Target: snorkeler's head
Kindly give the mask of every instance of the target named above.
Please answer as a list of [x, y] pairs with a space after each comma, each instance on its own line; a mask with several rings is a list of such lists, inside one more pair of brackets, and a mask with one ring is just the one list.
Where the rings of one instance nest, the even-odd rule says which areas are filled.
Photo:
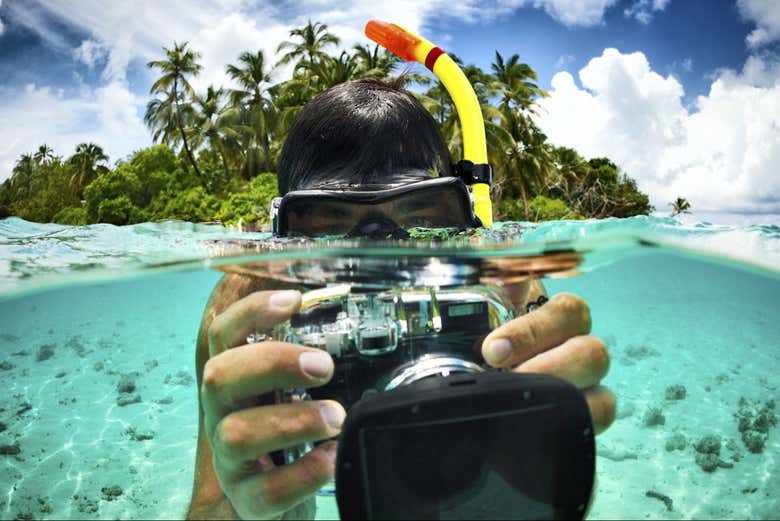
[[374, 79], [364, 79], [340, 84], [318, 95], [301, 110], [295, 119], [285, 141], [278, 167], [279, 192], [283, 195], [291, 191], [324, 188], [351, 188], [375, 184], [399, 184], [427, 179], [431, 176], [450, 176], [452, 170], [450, 154], [434, 119], [413, 95], [399, 86], [400, 82], [392, 83]]

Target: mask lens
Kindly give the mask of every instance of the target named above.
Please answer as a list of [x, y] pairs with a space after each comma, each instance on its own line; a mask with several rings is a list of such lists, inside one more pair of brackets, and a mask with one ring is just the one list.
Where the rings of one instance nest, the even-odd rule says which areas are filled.
[[468, 193], [464, 185], [450, 182], [426, 184], [405, 190], [334, 192], [289, 193], [283, 200], [279, 210], [282, 226], [279, 233], [315, 237], [346, 234], [360, 221], [372, 215], [384, 216], [394, 221], [403, 229], [418, 227], [433, 228], [449, 227], [463, 228], [475, 225]]
[[346, 234], [355, 224], [361, 214], [354, 204], [315, 196], [294, 199], [285, 204], [280, 208], [280, 212], [284, 211], [287, 225], [287, 234], [303, 235], [311, 237]]

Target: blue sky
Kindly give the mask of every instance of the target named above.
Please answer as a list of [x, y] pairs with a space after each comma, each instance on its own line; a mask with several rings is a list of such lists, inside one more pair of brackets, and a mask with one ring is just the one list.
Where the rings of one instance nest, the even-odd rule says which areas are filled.
[[[371, 7], [359, 2], [217, 0], [205, 6], [188, 0], [106, 3], [95, 0], [0, 0], [0, 180], [6, 178], [19, 155], [47, 142], [61, 155], [69, 155], [77, 143], [91, 140], [103, 146], [114, 161], [151, 142], [141, 120], [153, 76], [144, 63], [161, 55], [160, 46], [187, 39], [202, 54], [203, 74], [193, 83], [202, 90], [209, 82], [228, 86], [223, 69], [243, 51], [261, 48], [272, 54], [291, 28], [303, 25], [308, 18], [325, 22], [347, 47], [368, 41], [361, 35], [364, 22], [373, 17], [393, 21], [417, 31], [464, 60], [489, 70], [496, 49], [506, 57], [516, 53], [537, 71], [540, 85], [551, 93], [538, 122], [553, 143], [574, 147], [587, 157], [607, 155], [638, 182], [660, 210], [677, 195], [689, 198], [696, 209], [754, 214], [780, 214], [780, 95], [780, 0], [466, 0], [457, 3], [435, 0], [423, 4], [402, 0]], [[283, 69], [277, 73], [280, 79], [290, 72]]]

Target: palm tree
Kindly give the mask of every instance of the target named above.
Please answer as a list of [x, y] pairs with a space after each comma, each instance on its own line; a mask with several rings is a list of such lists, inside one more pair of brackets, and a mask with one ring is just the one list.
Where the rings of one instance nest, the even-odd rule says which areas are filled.
[[318, 62], [302, 62], [299, 67], [299, 79], [309, 83], [317, 93], [322, 92], [338, 84], [357, 79], [361, 77], [357, 59], [346, 51], [342, 51], [342, 53], [336, 58], [325, 55]]
[[[30, 154], [22, 154], [13, 167], [11, 181], [10, 185], [17, 194], [23, 194], [24, 199], [30, 196], [32, 181], [34, 177], [37, 160]], [[40, 151], [45, 145], [38, 149]]]
[[526, 116], [518, 111], [504, 111], [496, 110], [502, 117], [499, 125], [490, 120], [486, 125], [489, 155], [495, 166], [494, 198], [500, 201], [503, 191], [509, 196], [519, 196], [522, 200], [525, 219], [529, 218], [529, 201], [534, 195], [545, 191], [549, 178], [555, 174], [555, 165], [550, 146], [546, 141], [546, 135]]
[[36, 163], [41, 164], [50, 164], [55, 158], [53, 149], [44, 143], [45, 144], [40, 145], [33, 157]]
[[691, 204], [684, 198], [678, 197], [673, 203], [669, 203], [670, 206], [672, 206], [673, 210], [671, 217], [675, 217], [681, 214], [686, 213], [690, 213]]
[[225, 181], [229, 181], [231, 177], [226, 155], [226, 141], [236, 139], [238, 135], [237, 131], [224, 116], [224, 108], [221, 104], [224, 93], [222, 89], [216, 89], [209, 85], [205, 96], [196, 96], [194, 102], [195, 113], [193, 126], [188, 129], [194, 147], [196, 148], [205, 143], [209, 147], [217, 151], [222, 161]]
[[230, 91], [232, 107], [226, 114], [238, 128], [242, 128], [247, 139], [245, 145], [241, 147], [243, 156], [241, 171], [249, 178], [254, 173], [261, 162], [265, 171], [272, 171], [271, 142], [276, 119], [276, 110], [269, 91], [272, 71], [266, 69], [264, 51], [260, 50], [255, 53], [245, 52], [239, 56], [239, 65], [227, 65], [227, 74], [237, 83], [238, 88]]
[[196, 76], [202, 68], [197, 62], [201, 55], [187, 48], [188, 42], [178, 44], [174, 43], [174, 49], [163, 48], [167, 59], [147, 62], [147, 67], [159, 69], [162, 74], [151, 87], [150, 94], [154, 95], [162, 94], [164, 99], [151, 102], [147, 105], [145, 120], [156, 137], [161, 137], [171, 139], [170, 127], [174, 126], [178, 131], [186, 155], [198, 177], [203, 181], [203, 176], [199, 169], [191, 152], [186, 135], [184, 125], [187, 116], [192, 114], [191, 107], [184, 101], [185, 96], [194, 97], [194, 91], [186, 77], [190, 75]]
[[501, 55], [497, 50], [495, 60], [491, 65], [494, 77], [494, 81], [491, 86], [493, 93], [501, 97], [499, 107], [503, 110], [511, 107], [532, 112], [535, 112], [536, 98], [549, 96], [546, 92], [534, 83], [537, 79], [537, 75], [529, 65], [519, 62], [519, 54], [513, 54], [506, 63]]
[[589, 164], [576, 150], [566, 147], [553, 147], [552, 154], [555, 165], [555, 173], [550, 180], [550, 184], [546, 189], [555, 197], [561, 198], [568, 203], [572, 203], [577, 197], [577, 192], [586, 179], [589, 172]]
[[291, 30], [289, 34], [291, 38], [298, 38], [299, 42], [289, 41], [282, 42], [277, 49], [277, 53], [287, 49], [289, 51], [279, 59], [279, 64], [286, 64], [294, 60], [299, 60], [299, 64], [304, 62], [313, 63], [320, 60], [326, 55], [322, 50], [329, 45], [338, 45], [340, 42], [339, 38], [327, 31], [327, 25], [309, 20], [305, 27]]
[[370, 46], [354, 45], [354, 59], [357, 68], [356, 71], [360, 77], [388, 77], [394, 68], [402, 61], [401, 58], [376, 44], [372, 49]]
[[74, 192], [81, 197], [83, 190], [96, 176], [102, 170], [108, 170], [104, 165], [99, 165], [99, 163], [105, 162], [109, 159], [101, 147], [93, 143], [82, 143], [77, 145], [75, 154], [68, 161], [76, 169], [75, 173], [71, 176], [70, 185]]

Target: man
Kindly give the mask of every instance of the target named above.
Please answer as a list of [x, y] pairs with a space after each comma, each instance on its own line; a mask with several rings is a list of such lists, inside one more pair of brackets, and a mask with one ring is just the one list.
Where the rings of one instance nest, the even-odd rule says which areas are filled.
[[[290, 465], [276, 465], [268, 453], [307, 442], [322, 440], [337, 436], [346, 413], [339, 403], [327, 400], [276, 404], [268, 397], [274, 389], [315, 387], [326, 383], [333, 375], [333, 360], [325, 351], [272, 341], [246, 345], [246, 338], [251, 332], [268, 330], [288, 319], [301, 305], [300, 293], [279, 284], [240, 275], [226, 275], [213, 291], [203, 317], [197, 345], [196, 366], [200, 395], [200, 420], [194, 486], [188, 518], [313, 518], [315, 492], [333, 477], [337, 442], [325, 442]], [[315, 98], [300, 112], [290, 130], [279, 163], [279, 186], [281, 194], [319, 189], [344, 192], [342, 204], [324, 211], [310, 201], [285, 214], [280, 231], [314, 236], [336, 233], [370, 234], [378, 228], [391, 234], [409, 226], [445, 226], [447, 219], [460, 219], [456, 197], [427, 197], [428, 205], [410, 204], [420, 186], [440, 185], [430, 178], [452, 176], [450, 156], [432, 117], [411, 94], [393, 85], [371, 80], [340, 84]], [[615, 417], [615, 399], [610, 391], [598, 385], [608, 370], [609, 358], [602, 340], [589, 335], [591, 324], [587, 303], [572, 294], [558, 294], [539, 309], [512, 320], [490, 333], [481, 347], [485, 360], [495, 367], [511, 367], [517, 371], [547, 373], [565, 379], [584, 390], [597, 433], [607, 429]], [[545, 291], [537, 281], [512, 286], [508, 291], [521, 310]], [[371, 204], [349, 204], [362, 200], [353, 194], [380, 187], [392, 195]]]

